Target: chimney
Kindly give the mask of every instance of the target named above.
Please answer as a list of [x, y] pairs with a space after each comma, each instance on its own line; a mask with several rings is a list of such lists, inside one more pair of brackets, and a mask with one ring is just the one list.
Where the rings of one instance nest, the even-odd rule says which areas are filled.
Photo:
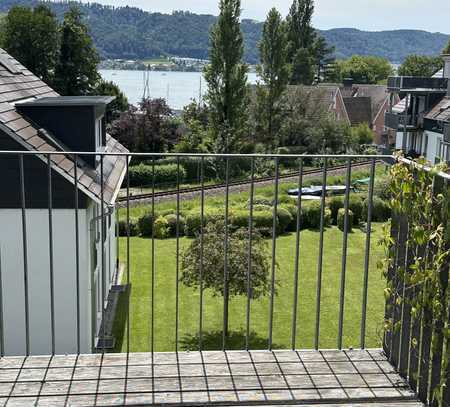
[[[352, 78], [344, 78], [343, 80], [343, 84], [344, 88], [352, 88], [354, 83], [354, 79]], [[449, 56], [449, 62], [450, 60], [450, 54]], [[450, 62], [449, 63], [450, 65]]]

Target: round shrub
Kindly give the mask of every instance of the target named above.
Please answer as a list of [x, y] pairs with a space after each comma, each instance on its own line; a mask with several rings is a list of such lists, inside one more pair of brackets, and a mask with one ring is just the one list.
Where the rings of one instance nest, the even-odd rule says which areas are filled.
[[[373, 197], [372, 212], [372, 221], [377, 222], [386, 222], [391, 216], [391, 209], [388, 202], [376, 196]], [[367, 220], [368, 208], [368, 199], [366, 199], [363, 204], [364, 208], [364, 220]]]
[[278, 233], [282, 233], [286, 232], [293, 221], [293, 217], [289, 211], [286, 208], [280, 207], [278, 209], [277, 207], [278, 228]]
[[389, 177], [385, 176], [385, 177], [376, 178], [375, 180], [374, 187], [374, 196], [387, 201], [391, 199], [390, 194], [390, 181]]
[[333, 224], [337, 224], [338, 212], [341, 208], [344, 208], [344, 203], [345, 197], [341, 196], [333, 196], [329, 201], [328, 205], [331, 212], [332, 222]]
[[[130, 186], [132, 187], [147, 186], [152, 186], [154, 181], [156, 186], [158, 185], [177, 184], [177, 176], [178, 168], [176, 164], [155, 164], [153, 173], [152, 165], [141, 163], [138, 165], [129, 168]], [[179, 173], [179, 180], [181, 184], [186, 178], [186, 172], [184, 168], [180, 166]]]
[[[141, 235], [147, 237], [152, 236], [152, 232], [153, 228], [154, 218], [151, 212], [150, 212], [141, 216], [138, 220], [138, 228]], [[156, 219], [156, 214], [155, 217]]]
[[[337, 220], [337, 224], [338, 228], [342, 231], [344, 231], [345, 215], [345, 209], [341, 207], [338, 211]], [[348, 212], [348, 232], [352, 232], [353, 222], [353, 213], [350, 209]]]
[[272, 209], [272, 207], [268, 205], [264, 205], [258, 204], [260, 205], [255, 205], [253, 206], [253, 210], [254, 212], [261, 211], [271, 211]]
[[185, 225], [186, 223], [184, 218], [180, 215], [179, 215], [177, 220], [177, 215], [172, 213], [165, 216], [164, 217], [166, 220], [168, 224], [169, 235], [172, 236], [176, 236], [177, 234], [177, 223], [178, 225], [178, 235], [180, 236], [184, 235]]
[[[129, 221], [129, 236], [137, 236], [139, 232], [137, 219], [135, 218], [130, 218]], [[128, 223], [126, 219], [122, 219], [118, 221], [119, 236], [123, 237], [127, 237], [128, 236], [127, 229]]]
[[169, 237], [169, 229], [168, 222], [164, 217], [160, 216], [155, 220], [153, 227], [154, 229], [154, 237], [160, 239], [164, 239], [168, 237]]
[[354, 218], [354, 225], [358, 224], [363, 220], [364, 206], [362, 197], [359, 195], [350, 195], [349, 204], [349, 209], [353, 212]]
[[[321, 222], [321, 201], [309, 201], [302, 204], [301, 225], [302, 228], [306, 228], [319, 229]], [[329, 208], [325, 208], [324, 215], [324, 226], [329, 226], [331, 223], [331, 211]]]
[[297, 225], [297, 218], [298, 208], [296, 205], [290, 204], [283, 204], [281, 207], [289, 212], [292, 218], [292, 219], [288, 226], [287, 227], [286, 231], [296, 231]]

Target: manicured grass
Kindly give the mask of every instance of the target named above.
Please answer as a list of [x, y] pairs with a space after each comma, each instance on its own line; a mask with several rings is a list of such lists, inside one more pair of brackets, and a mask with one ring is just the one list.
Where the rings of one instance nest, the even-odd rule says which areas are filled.
[[[175, 351], [176, 280], [176, 239], [155, 240], [154, 283], [154, 351]], [[150, 329], [152, 317], [151, 312], [152, 240], [133, 236], [130, 240], [130, 280], [132, 284], [130, 302], [130, 351], [149, 351], [151, 340]], [[319, 344], [321, 348], [336, 348], [337, 341], [343, 234], [336, 226], [325, 230]], [[296, 348], [310, 348], [314, 346], [318, 255], [319, 251], [319, 231], [305, 230], [301, 232], [299, 301]], [[278, 237], [276, 256], [279, 267], [276, 273], [278, 285], [274, 303], [273, 338], [274, 348], [290, 348], [291, 336], [295, 250], [295, 233]], [[347, 347], [358, 347], [360, 342], [360, 332], [364, 268], [365, 232], [356, 228], [349, 236], [345, 299], [345, 311], [343, 345]], [[381, 344], [384, 308], [383, 291], [385, 284], [375, 264], [382, 254], [377, 242], [381, 234], [381, 224], [375, 224], [372, 231], [366, 333], [366, 346], [373, 347]], [[179, 329], [180, 349], [195, 348], [199, 324], [199, 292], [184, 286], [179, 283]], [[205, 332], [205, 344], [207, 348], [220, 348], [223, 310], [223, 297], [213, 297], [210, 291], [204, 291], [203, 328]], [[270, 296], [251, 302], [251, 312], [252, 348], [263, 348], [267, 346]], [[243, 348], [245, 344], [246, 297], [233, 297], [230, 303], [230, 348]], [[120, 238], [120, 262], [126, 262], [126, 238]], [[119, 340], [119, 349], [127, 350], [126, 331]], [[180, 252], [189, 247], [190, 239], [180, 238]], [[126, 310], [126, 301], [122, 301], [122, 318]], [[126, 283], [126, 272], [122, 282]]]

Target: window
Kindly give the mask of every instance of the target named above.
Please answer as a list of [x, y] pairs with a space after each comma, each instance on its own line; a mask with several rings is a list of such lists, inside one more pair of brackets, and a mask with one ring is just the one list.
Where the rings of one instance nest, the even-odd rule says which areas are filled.
[[103, 133], [102, 118], [99, 119], [98, 118], [96, 122], [95, 137], [95, 141], [96, 147], [97, 149], [101, 147], [102, 147], [103, 143], [102, 137], [103, 139]]

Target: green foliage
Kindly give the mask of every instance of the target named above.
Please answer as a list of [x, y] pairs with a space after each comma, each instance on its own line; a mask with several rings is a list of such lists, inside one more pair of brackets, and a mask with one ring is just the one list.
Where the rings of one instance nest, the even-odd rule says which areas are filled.
[[398, 70], [398, 74], [402, 76], [409, 76], [428, 77], [432, 76], [443, 67], [443, 61], [441, 57], [434, 57], [418, 55], [409, 55], [405, 60]]
[[355, 225], [360, 223], [364, 218], [366, 216], [364, 210], [364, 206], [363, 197], [360, 195], [351, 194], [353, 195], [350, 195], [349, 204], [349, 209], [353, 212], [354, 218], [354, 223]]
[[240, 24], [241, 0], [221, 0], [219, 17], [210, 34], [210, 64], [206, 67], [204, 74], [208, 87], [206, 98], [210, 111], [210, 128], [213, 145], [213, 151], [217, 153], [230, 153], [239, 151], [242, 136], [247, 118], [247, 77], [248, 67], [243, 62], [244, 45]]
[[297, 205], [291, 204], [286, 204], [286, 203], [282, 205], [281, 204], [280, 209], [286, 210], [290, 215], [291, 219], [285, 230], [289, 232], [296, 231], [297, 223], [297, 219], [298, 209]]
[[374, 140], [374, 132], [372, 131], [367, 123], [362, 123], [357, 126], [351, 128], [351, 144], [357, 151], [360, 146], [367, 144], [372, 144]]
[[149, 211], [141, 216], [138, 220], [138, 226], [139, 232], [141, 236], [148, 237], [152, 236], [153, 227], [154, 221], [156, 218], [156, 214], [155, 216]]
[[283, 94], [289, 81], [289, 67], [287, 57], [287, 44], [286, 25], [283, 21], [279, 12], [274, 7], [269, 13], [263, 27], [262, 39], [259, 45], [260, 53], [260, 63], [256, 69], [261, 80], [256, 86], [256, 124], [255, 133], [257, 136], [257, 141], [263, 143], [267, 152], [271, 151], [278, 146], [279, 140], [276, 136], [279, 132], [283, 115], [280, 101]]
[[364, 84], [377, 84], [387, 79], [393, 72], [392, 66], [388, 60], [383, 58], [372, 56], [353, 55], [353, 56], [346, 60], [338, 61], [337, 65], [339, 72], [340, 79], [351, 78], [357, 83]]
[[36, 75], [48, 83], [52, 82], [57, 57], [59, 41], [59, 26], [55, 16], [49, 7], [45, 5], [39, 5], [32, 9], [18, 6], [11, 8], [3, 23], [3, 27], [2, 42], [5, 50]]
[[443, 50], [442, 53], [445, 54], [450, 54], [450, 40], [449, 40], [446, 46]]
[[161, 216], [159, 216], [155, 221], [153, 225], [154, 231], [154, 237], [159, 239], [163, 239], [169, 237], [170, 235], [169, 224], [167, 219]]
[[336, 225], [338, 217], [338, 213], [340, 209], [344, 208], [344, 203], [345, 197], [341, 196], [332, 196], [328, 203], [328, 206], [331, 212], [332, 223]]
[[[342, 231], [344, 231], [345, 227], [345, 209], [341, 207], [338, 211], [337, 218], [337, 224], [338, 228]], [[353, 217], [354, 219], [353, 213], [350, 209], [348, 212], [348, 218], [347, 231], [351, 233], [353, 226]]]
[[381, 177], [377, 177], [375, 180], [374, 185], [374, 196], [378, 197], [384, 200], [389, 201], [391, 197], [390, 192], [390, 178], [385, 176]]
[[161, 165], [155, 164], [154, 166], [142, 163], [138, 165], [129, 167], [130, 186], [135, 187], [151, 186], [154, 181], [155, 186], [168, 185], [175, 185], [177, 182], [177, 175], [179, 178], [179, 182], [182, 183], [186, 177], [186, 172], [184, 168], [180, 166], [178, 175], [178, 168], [176, 164], [169, 164]]
[[[400, 223], [408, 225], [406, 241], [401, 242], [397, 235], [391, 233], [390, 224], [386, 224], [384, 237], [381, 241], [385, 251], [385, 259], [379, 263], [379, 267], [387, 281], [387, 287], [385, 291], [388, 307], [405, 302], [410, 306], [413, 322], [420, 321], [423, 330], [431, 331], [433, 346], [448, 337], [448, 312], [449, 308], [448, 265], [450, 258], [448, 227], [448, 215], [449, 207], [447, 182], [438, 175], [438, 171], [446, 171], [447, 167], [442, 165], [424, 170], [420, 165], [428, 165], [422, 158], [415, 163], [405, 163], [401, 161], [391, 167], [391, 180], [390, 189], [392, 198], [390, 202], [393, 215], [391, 225], [398, 228]], [[448, 380], [443, 368], [440, 382], [431, 391], [437, 405], [445, 405], [440, 395]], [[398, 249], [402, 250], [400, 244], [407, 245], [408, 256], [411, 260], [406, 266], [396, 261]], [[399, 328], [392, 318], [386, 318], [385, 329], [391, 332]], [[443, 357], [443, 366], [448, 367], [450, 354], [444, 350]], [[400, 294], [413, 287], [415, 295], [406, 296]], [[417, 344], [421, 340], [413, 332], [412, 341]], [[398, 287], [407, 288], [399, 294]]]
[[[180, 281], [188, 287], [198, 288], [201, 274], [202, 278], [203, 289], [210, 289], [214, 295], [224, 296], [224, 265], [225, 258], [224, 253], [225, 227], [222, 222], [211, 222], [205, 228], [202, 240], [198, 235], [183, 253], [181, 264], [182, 273]], [[247, 281], [248, 263], [244, 259], [248, 259], [248, 231], [240, 228], [234, 231], [230, 229], [228, 232], [227, 261], [228, 273], [228, 293], [230, 297], [247, 294]], [[252, 239], [252, 249], [251, 253], [252, 273], [250, 294], [253, 299], [258, 299], [270, 291], [270, 258], [267, 245], [259, 233], [254, 232]]]
[[[313, 229], [319, 229], [321, 224], [321, 201], [308, 201], [303, 203], [302, 202], [301, 225], [302, 229], [308, 228]], [[331, 225], [331, 211], [329, 208], [325, 208], [324, 215], [324, 227]]]
[[[129, 222], [128, 224], [127, 219], [120, 219], [118, 223], [119, 232], [119, 236], [124, 237], [128, 236], [128, 232], [130, 237], [131, 236], [137, 236], [139, 233], [138, 220], [135, 218], [131, 218], [130, 216]], [[128, 228], [129, 225], [129, 230]]]
[[[372, 221], [377, 222], [384, 222], [388, 221], [391, 216], [391, 210], [389, 204], [389, 202], [377, 196], [374, 196], [372, 206]], [[363, 209], [364, 217], [367, 218], [368, 210], [368, 199], [364, 199], [364, 205]]]
[[110, 96], [114, 96], [115, 100], [108, 105], [107, 110], [107, 117], [108, 121], [110, 121], [117, 116], [118, 113], [127, 111], [129, 107], [129, 103], [127, 98], [123, 92], [120, 89], [118, 85], [111, 81], [106, 81], [102, 79], [96, 85], [92, 93], [95, 95]]
[[285, 233], [290, 227], [293, 222], [294, 219], [289, 210], [283, 207], [278, 207], [277, 209], [278, 227], [278, 231], [281, 235], [281, 233]]
[[99, 75], [97, 71], [97, 66], [100, 60], [91, 38], [89, 34], [88, 29], [82, 18], [82, 13], [78, 8], [72, 7], [64, 16], [64, 20], [62, 25], [61, 42], [61, 46], [57, 63], [55, 69], [55, 74], [54, 85], [57, 91], [63, 95], [91, 95], [99, 79]]
[[[202, 218], [200, 208], [196, 208], [198, 209], [193, 210], [186, 215], [185, 232], [185, 236], [193, 237], [201, 233], [202, 225]], [[221, 211], [214, 208], [206, 207], [205, 206], [203, 216], [203, 229], [210, 223], [219, 221], [223, 220], [224, 216], [223, 210]]]
[[168, 229], [170, 236], [174, 236], [173, 237], [177, 235], [177, 224], [178, 226], [178, 236], [183, 236], [185, 228], [186, 222], [183, 216], [179, 215], [177, 220], [177, 215], [172, 213], [173, 214], [166, 214], [165, 218], [167, 222]]

